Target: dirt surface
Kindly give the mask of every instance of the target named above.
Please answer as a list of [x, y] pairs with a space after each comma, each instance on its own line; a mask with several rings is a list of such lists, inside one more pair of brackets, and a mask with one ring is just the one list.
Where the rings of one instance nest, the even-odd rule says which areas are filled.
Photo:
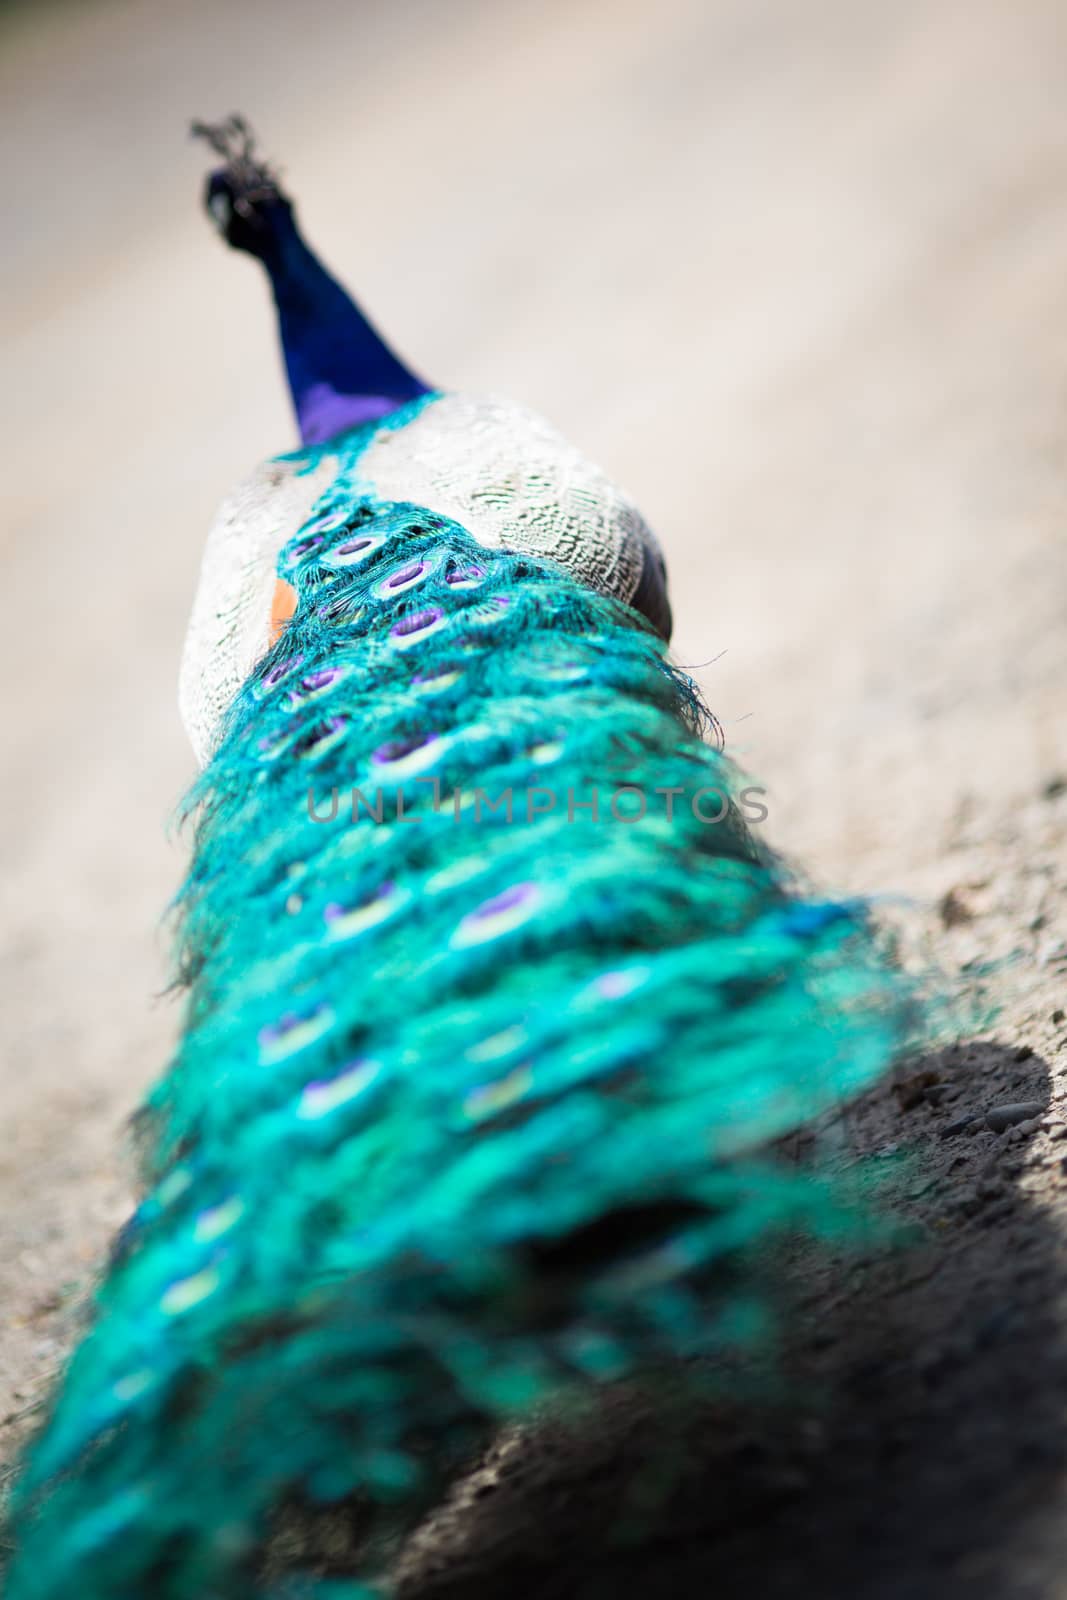
[[[631, 488], [663, 538], [672, 567], [678, 660], [695, 666], [734, 752], [768, 785], [771, 837], [830, 886], [899, 898], [947, 974], [1001, 1009], [990, 1031], [916, 1065], [846, 1119], [839, 1146], [908, 1161], [900, 1199], [917, 1239], [889, 1259], [794, 1265], [795, 1330], [784, 1359], [788, 1399], [692, 1412], [617, 1397], [586, 1432], [507, 1439], [401, 1559], [404, 1596], [818, 1595], [824, 1597], [1067, 1597], [1067, 545], [1067, 14], [1059, 0], [710, 0], [388, 3], [98, 0], [0, 10], [0, 113], [6, 245], [2, 272], [6, 796], [3, 838], [3, 1144], [0, 1150], [0, 1449], [8, 1456], [66, 1347], [78, 1297], [129, 1202], [120, 1125], [166, 1057], [175, 1024], [157, 919], [180, 876], [184, 851], [163, 826], [192, 768], [174, 708], [177, 659], [203, 534], [222, 492], [257, 459], [292, 442], [263, 285], [214, 241], [194, 206], [201, 158], [181, 140], [186, 118], [244, 108], [285, 165], [311, 234], [423, 370], [449, 386], [506, 392], [541, 409]], [[1037, 1107], [998, 1133], [997, 1107]]]

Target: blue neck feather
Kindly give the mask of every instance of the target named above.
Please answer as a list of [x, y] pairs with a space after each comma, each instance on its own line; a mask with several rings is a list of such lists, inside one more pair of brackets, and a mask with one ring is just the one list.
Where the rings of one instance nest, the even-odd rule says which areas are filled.
[[386, 415], [430, 391], [396, 356], [340, 284], [329, 274], [303, 240], [288, 204], [270, 209], [270, 240], [261, 257], [269, 273], [278, 313], [279, 328], [289, 385], [304, 445], [319, 444], [355, 426]]

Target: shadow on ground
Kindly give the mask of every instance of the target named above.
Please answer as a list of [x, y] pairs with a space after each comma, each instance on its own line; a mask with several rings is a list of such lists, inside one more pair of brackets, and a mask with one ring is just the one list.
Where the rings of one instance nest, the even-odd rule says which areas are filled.
[[616, 1393], [581, 1428], [549, 1425], [500, 1441], [408, 1546], [397, 1567], [401, 1600], [496, 1600], [520, 1595], [552, 1600], [606, 1600], [610, 1597], [819, 1596], [823, 1600], [884, 1600], [1027, 1595], [1024, 1550], [1030, 1519], [1049, 1499], [1067, 1461], [1056, 1398], [1067, 1392], [1067, 1352], [1059, 1309], [1062, 1247], [1047, 1217], [1026, 1199], [1027, 1173], [1035, 1160], [1032, 1125], [997, 1135], [985, 1125], [983, 1105], [1048, 1100], [1048, 1067], [1026, 1049], [970, 1042], [927, 1058], [857, 1112], [854, 1133], [862, 1152], [877, 1153], [891, 1133], [918, 1154], [902, 1205], [920, 1229], [917, 1243], [871, 1263], [803, 1268], [795, 1295], [797, 1335], [784, 1359], [791, 1401], [759, 1404], [686, 1404]]

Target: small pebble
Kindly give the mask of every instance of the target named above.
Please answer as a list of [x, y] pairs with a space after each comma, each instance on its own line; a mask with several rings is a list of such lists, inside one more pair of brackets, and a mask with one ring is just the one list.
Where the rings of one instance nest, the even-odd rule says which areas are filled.
[[1046, 1108], [1042, 1102], [1029, 1101], [1024, 1102], [1005, 1104], [991, 1108], [986, 1114], [986, 1126], [995, 1133], [999, 1133], [1018, 1124], [1043, 1115]]
[[949, 1138], [965, 1131], [981, 1120], [979, 1115], [972, 1114], [956, 1119], [940, 1130], [940, 1138]]
[[1062, 1008], [1055, 1008], [1051, 1014], [1051, 1021], [1054, 1023], [1060, 1023], [1064, 1021], [1066, 1014]]
[[975, 914], [973, 907], [968, 901], [966, 894], [960, 887], [952, 887], [944, 894], [939, 904], [939, 910], [945, 927], [952, 927], [974, 920]]

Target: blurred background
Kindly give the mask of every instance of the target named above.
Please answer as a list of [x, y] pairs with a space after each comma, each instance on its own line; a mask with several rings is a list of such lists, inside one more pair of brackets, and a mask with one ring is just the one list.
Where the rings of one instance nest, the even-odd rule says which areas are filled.
[[1059, 882], [1065, 836], [1055, 798], [1067, 787], [1067, 7], [1055, 0], [332, 0], [71, 0], [0, 6], [0, 78], [4, 768], [0, 1206], [0, 1417], [21, 1417], [64, 1348], [63, 1311], [128, 1204], [116, 1128], [165, 1059], [175, 1022], [158, 919], [182, 872], [184, 849], [165, 824], [193, 769], [174, 703], [178, 658], [203, 538], [222, 495], [262, 457], [295, 444], [265, 285], [254, 263], [224, 251], [199, 208], [205, 152], [186, 138], [188, 119], [244, 111], [297, 198], [307, 234], [419, 371], [446, 387], [506, 393], [542, 411], [633, 493], [666, 546], [675, 602], [675, 656], [698, 676], [734, 753], [769, 790], [769, 836], [832, 886], [938, 903], [1014, 863], [1013, 889], [981, 932], [981, 947], [1045, 964], [1052, 924], [1025, 884]]

